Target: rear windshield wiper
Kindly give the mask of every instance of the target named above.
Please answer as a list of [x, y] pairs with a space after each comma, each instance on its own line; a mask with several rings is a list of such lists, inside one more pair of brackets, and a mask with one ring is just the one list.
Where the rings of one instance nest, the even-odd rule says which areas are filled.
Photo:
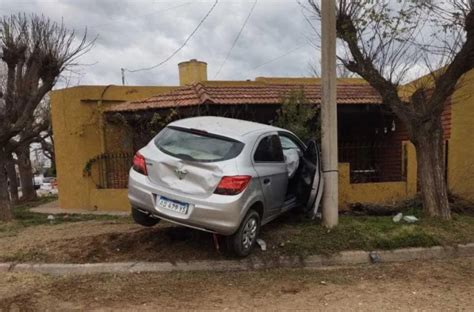
[[193, 157], [189, 155], [185, 154], [174, 154], [174, 156], [182, 159], [194, 161], [196, 161], [198, 160]]

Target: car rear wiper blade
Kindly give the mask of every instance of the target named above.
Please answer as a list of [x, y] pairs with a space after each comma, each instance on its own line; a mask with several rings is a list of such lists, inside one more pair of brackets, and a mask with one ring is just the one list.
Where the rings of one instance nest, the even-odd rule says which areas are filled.
[[181, 158], [187, 160], [196, 161], [198, 160], [193, 157], [187, 154], [175, 154], [175, 157]]

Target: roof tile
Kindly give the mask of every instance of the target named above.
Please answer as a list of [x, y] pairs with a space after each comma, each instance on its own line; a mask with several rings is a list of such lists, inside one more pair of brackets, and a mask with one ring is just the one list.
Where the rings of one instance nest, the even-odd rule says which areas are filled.
[[[232, 86], [226, 85], [218, 86], [214, 85], [212, 86], [201, 83], [197, 83], [189, 86], [184, 86], [165, 94], [161, 94], [144, 100], [128, 102], [115, 105], [108, 108], [107, 111], [118, 112], [134, 111], [176, 107], [195, 106], [203, 104], [232, 105], [243, 104], [280, 104], [282, 97], [286, 96], [290, 91], [297, 90], [304, 90], [305, 95], [309, 102], [315, 104], [320, 104], [321, 100], [321, 84], [260, 84], [253, 86]], [[349, 84], [346, 83], [337, 85], [337, 104], [381, 104], [382, 100], [379, 94], [369, 84]]]

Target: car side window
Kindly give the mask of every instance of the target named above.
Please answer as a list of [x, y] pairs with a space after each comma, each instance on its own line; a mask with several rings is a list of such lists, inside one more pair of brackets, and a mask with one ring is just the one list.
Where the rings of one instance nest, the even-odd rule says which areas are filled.
[[277, 135], [271, 135], [262, 139], [259, 143], [254, 155], [254, 161], [259, 162], [283, 162], [284, 160], [283, 152], [279, 136]]
[[290, 138], [286, 136], [282, 135], [279, 136], [281, 143], [282, 149], [285, 150], [295, 149], [296, 150], [300, 153], [302, 153], [301, 147], [295, 142]]

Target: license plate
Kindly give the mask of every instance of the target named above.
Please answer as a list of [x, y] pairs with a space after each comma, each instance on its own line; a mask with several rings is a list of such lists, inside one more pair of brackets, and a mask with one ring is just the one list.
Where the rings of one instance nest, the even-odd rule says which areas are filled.
[[174, 211], [175, 212], [182, 214], [187, 214], [189, 204], [176, 201], [163, 197], [159, 197], [157, 204], [158, 207]]

